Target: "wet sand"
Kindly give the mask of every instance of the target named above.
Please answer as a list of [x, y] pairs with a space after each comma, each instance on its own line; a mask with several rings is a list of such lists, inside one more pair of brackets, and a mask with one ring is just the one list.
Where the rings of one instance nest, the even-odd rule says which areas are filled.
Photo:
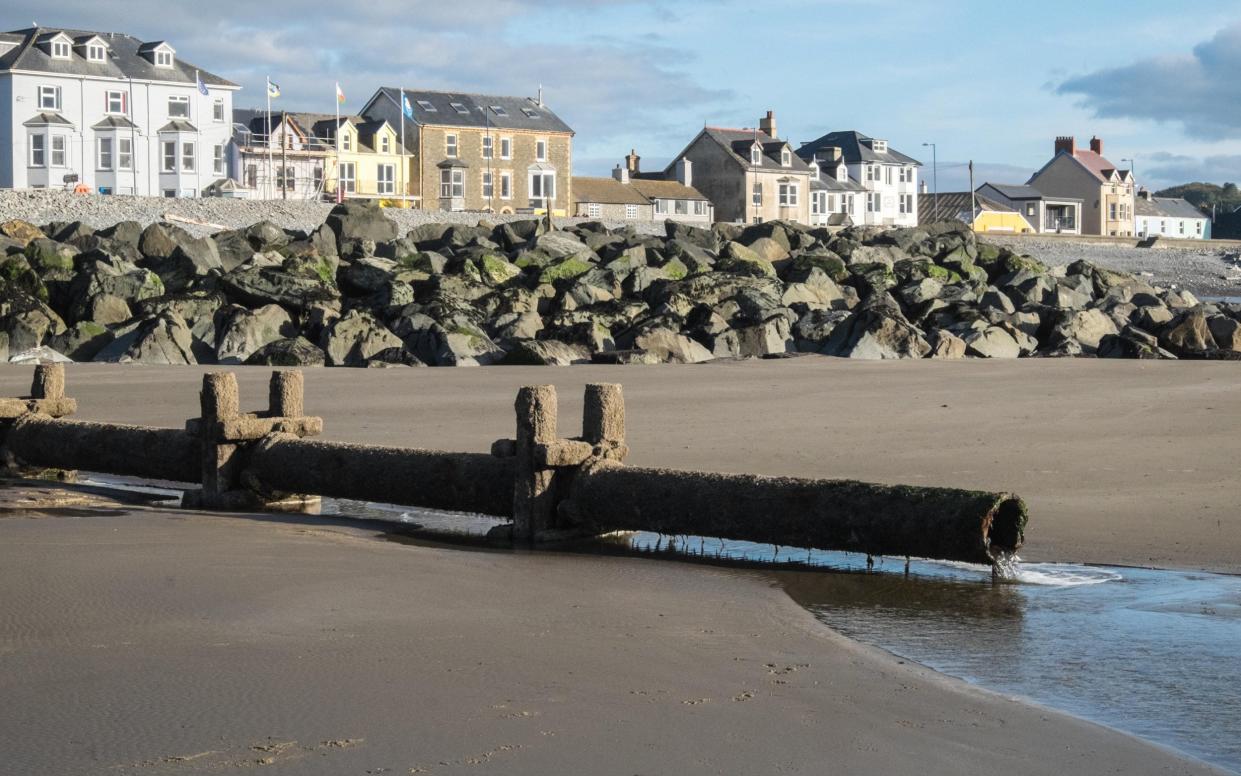
[[[308, 517], [226, 516], [86, 504], [40, 514], [13, 503], [11, 488], [0, 528], [0, 773], [217, 773], [262, 766], [278, 773], [704, 774], [708, 773], [1175, 774], [1215, 772], [1114, 731], [985, 692], [845, 639], [826, 629], [759, 573], [649, 560], [417, 546], [384, 541], [373, 528]], [[562, 434], [576, 433], [582, 383], [604, 380], [626, 384], [633, 463], [1013, 489], [1032, 504], [1030, 557], [1237, 569], [1241, 531], [1235, 475], [1240, 372], [1231, 365], [1065, 362], [868, 364], [801, 359], [688, 367], [440, 370], [318, 370], [307, 373], [307, 411], [325, 416], [330, 439], [479, 450], [511, 432], [514, 389], [525, 382], [555, 382], [561, 390]], [[174, 426], [195, 413], [200, 369], [70, 366], [69, 393], [81, 402], [79, 417]], [[258, 408], [265, 393], [266, 371], [242, 370], [243, 407]], [[29, 368], [0, 369], [0, 396], [25, 392]]]
[[[324, 369], [307, 371], [306, 411], [325, 418], [325, 439], [482, 452], [497, 438], [513, 436], [515, 392], [522, 384], [555, 383], [559, 389], [561, 434], [579, 434], [582, 385], [595, 381], [623, 382], [628, 410], [630, 463], [691, 469], [951, 486], [1016, 492], [1030, 504], [1031, 522], [1023, 555], [1026, 559], [1201, 569], [1241, 574], [1241, 488], [1237, 488], [1237, 463], [1241, 458], [1241, 365], [1231, 363], [1070, 360], [868, 362], [812, 357], [690, 366], [356, 370]], [[68, 394], [80, 400], [78, 418], [171, 426], [197, 415], [201, 368], [70, 365]], [[243, 409], [260, 409], [266, 404], [268, 369], [240, 368]], [[0, 396], [28, 391], [30, 367], [0, 366]]]

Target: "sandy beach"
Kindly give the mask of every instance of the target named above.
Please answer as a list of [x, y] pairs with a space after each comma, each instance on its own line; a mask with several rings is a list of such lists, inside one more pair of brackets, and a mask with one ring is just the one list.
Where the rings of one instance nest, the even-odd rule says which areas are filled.
[[[381, 528], [310, 517], [213, 515], [94, 503], [40, 513], [21, 500], [28, 491], [9, 488], [0, 515], [0, 697], [0, 773], [216, 773], [262, 766], [278, 773], [704, 774], [708, 773], [1157, 774], [1216, 772], [1118, 732], [986, 692], [838, 636], [817, 622], [760, 573], [650, 560], [451, 548], [384, 541]], [[633, 464], [1009, 489], [1027, 498], [1032, 514], [1026, 558], [1241, 571], [1241, 496], [1235, 488], [1241, 373], [1229, 364], [1071, 361], [865, 363], [816, 358], [679, 367], [308, 371], [306, 411], [324, 416], [328, 439], [484, 451], [494, 438], [511, 435], [513, 396], [519, 384], [553, 382], [560, 389], [562, 434], [575, 432], [582, 384], [596, 380], [625, 383]], [[196, 412], [201, 369], [69, 366], [68, 393], [80, 401], [79, 418], [177, 426]], [[267, 371], [240, 370], [244, 408], [261, 407]], [[0, 368], [0, 396], [25, 393], [29, 368]]]

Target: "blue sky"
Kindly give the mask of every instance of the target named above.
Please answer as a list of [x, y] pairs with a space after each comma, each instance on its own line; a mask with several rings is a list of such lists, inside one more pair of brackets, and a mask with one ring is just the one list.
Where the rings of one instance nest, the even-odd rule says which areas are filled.
[[649, 168], [669, 160], [704, 124], [752, 127], [765, 110], [775, 110], [780, 133], [796, 144], [833, 130], [854, 129], [879, 137], [930, 166], [929, 141], [938, 143], [940, 190], [965, 189], [965, 161], [975, 159], [979, 180], [1022, 181], [1048, 158], [1055, 134], [1100, 135], [1113, 162], [1134, 157], [1140, 182], [1155, 187], [1191, 180], [1241, 181], [1241, 3], [1199, 0], [1190, 13], [1167, 1], [1083, 2], [1044, 0], [1026, 11], [1014, 4], [965, 0], [770, 0], [766, 2], [626, 0], [376, 0], [363, 4], [305, 0], [291, 5], [217, 0], [209, 4], [170, 0], [6, 0], [3, 15], [7, 29], [39, 24], [117, 31], [170, 40], [182, 57], [244, 85], [238, 106], [262, 105], [265, 75], [282, 84], [281, 108], [331, 111], [333, 82], [340, 80], [355, 110], [379, 84], [533, 95], [542, 83], [548, 104], [576, 129], [575, 173], [603, 174], [633, 146]]

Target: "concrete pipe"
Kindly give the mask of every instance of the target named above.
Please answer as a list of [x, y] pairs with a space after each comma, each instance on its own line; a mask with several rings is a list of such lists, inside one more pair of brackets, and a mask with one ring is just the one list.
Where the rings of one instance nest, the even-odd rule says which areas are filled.
[[675, 471], [627, 467], [604, 461], [586, 467], [576, 475], [560, 514], [572, 524], [591, 531], [640, 530], [676, 535], [695, 535], [819, 549], [859, 552], [879, 556], [917, 557], [989, 564], [997, 557], [1014, 552], [1022, 545], [1027, 514], [1023, 502], [1014, 495], [929, 487], [889, 486], [849, 481], [817, 480]]
[[201, 481], [201, 454], [198, 440], [181, 429], [173, 429], [55, 419], [36, 414], [29, 414], [17, 420], [8, 436], [7, 445], [15, 456], [27, 464], [192, 483]]
[[299, 439], [290, 435], [272, 435], [260, 442], [250, 454], [248, 469], [264, 487], [291, 492], [508, 517], [512, 517], [515, 475], [515, 459], [494, 457], [487, 454], [456, 453], [413, 449], [357, 445]]

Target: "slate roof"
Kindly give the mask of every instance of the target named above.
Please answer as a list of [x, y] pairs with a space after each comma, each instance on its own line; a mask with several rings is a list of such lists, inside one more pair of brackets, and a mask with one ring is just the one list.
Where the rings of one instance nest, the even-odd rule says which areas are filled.
[[631, 186], [647, 199], [708, 200], [707, 197], [693, 187], [685, 185], [675, 180], [665, 180], [646, 178], [631, 179]]
[[196, 133], [198, 130], [190, 121], [175, 119], [170, 121], [156, 132], [159, 133]]
[[135, 125], [128, 118], [121, 116], [109, 115], [92, 126], [92, 129], [126, 129], [135, 128]]
[[[545, 105], [540, 106], [533, 98], [405, 89], [404, 93], [412, 108], [413, 116], [410, 120], [417, 124], [485, 128], [524, 130], [540, 132], [573, 134], [573, 130]], [[399, 87], [381, 87], [367, 104], [369, 108], [378, 99], [384, 99], [396, 113], [389, 117], [387, 109], [382, 115], [390, 121], [399, 120], [401, 92]], [[454, 102], [466, 108], [464, 114], [453, 107]], [[491, 106], [498, 106], [503, 113], [494, 111]], [[421, 103], [430, 104], [429, 109]]]
[[69, 126], [73, 126], [72, 122], [67, 119], [58, 113], [52, 112], [42, 112], [36, 114], [22, 124], [25, 126], [43, 126], [52, 124]]
[[844, 159], [848, 163], [874, 162], [892, 164], [921, 166], [921, 162], [894, 149], [889, 144], [885, 153], [876, 153], [866, 142], [874, 139], [856, 131], [839, 131], [826, 134], [817, 139], [804, 144], [795, 152], [804, 159], [811, 160], [816, 152], [833, 147], [840, 148]]
[[1167, 198], [1153, 197], [1149, 200], [1140, 196], [1135, 198], [1135, 215], [1140, 216], [1189, 219], [1207, 219], [1206, 215], [1191, 203], [1182, 198]]
[[1002, 184], [987, 182], [982, 186], [989, 186], [1010, 199], [1016, 200], [1027, 199], [1041, 199], [1045, 196], [1034, 187], [1029, 185], [1006, 184]]
[[[172, 67], [158, 67], [140, 55], [139, 51], [152, 45], [125, 34], [54, 28], [35, 27], [0, 34], [0, 42], [18, 42], [16, 46], [5, 51], [0, 47], [0, 72], [20, 70], [69, 75], [79, 75], [191, 84], [196, 84], [195, 73], [199, 73], [205, 85], [232, 89], [241, 88], [236, 84], [175, 56]], [[37, 41], [62, 32], [76, 40], [85, 40], [97, 35], [109, 49], [106, 63], [90, 62], [74, 47], [68, 60], [55, 59], [36, 45]]]
[[574, 201], [578, 203], [593, 203], [614, 205], [650, 205], [649, 200], [645, 197], [631, 184], [627, 185], [611, 177], [580, 177], [574, 176], [572, 182], [572, 192]]
[[[771, 171], [780, 171], [800, 173], [809, 173], [809, 168], [805, 161], [792, 152], [790, 166], [786, 167], [781, 164], [780, 151], [787, 142], [773, 137], [761, 130], [706, 127], [701, 133], [729, 152], [735, 161], [747, 168], [752, 167], [750, 160], [749, 150], [756, 140], [764, 149], [760, 161], [760, 169]], [[674, 163], [666, 169], [673, 170]]]
[[[936, 206], [936, 194], [925, 193], [918, 195], [919, 223], [933, 223], [949, 220], [961, 220], [961, 213], [969, 213], [971, 209], [971, 192], [939, 192], [938, 197], [938, 210]], [[975, 194], [974, 199], [980, 212], [1017, 213], [1012, 208], [980, 195]]]

